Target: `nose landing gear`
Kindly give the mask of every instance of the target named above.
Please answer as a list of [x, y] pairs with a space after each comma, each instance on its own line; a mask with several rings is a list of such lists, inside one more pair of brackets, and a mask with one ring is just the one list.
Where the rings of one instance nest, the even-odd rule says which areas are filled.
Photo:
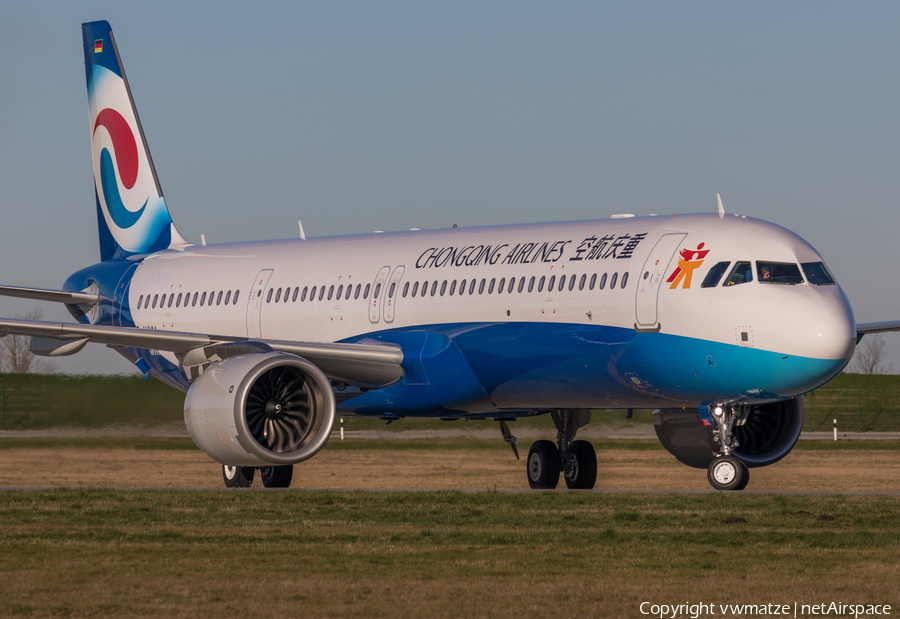
[[743, 490], [749, 482], [749, 471], [745, 463], [731, 453], [739, 446], [739, 442], [732, 432], [734, 427], [742, 425], [746, 420], [746, 411], [741, 408], [729, 407], [722, 404], [718, 404], [712, 407], [705, 405], [700, 407], [701, 419], [714, 426], [713, 437], [720, 447], [720, 454], [708, 465], [708, 480], [713, 487], [718, 490]]

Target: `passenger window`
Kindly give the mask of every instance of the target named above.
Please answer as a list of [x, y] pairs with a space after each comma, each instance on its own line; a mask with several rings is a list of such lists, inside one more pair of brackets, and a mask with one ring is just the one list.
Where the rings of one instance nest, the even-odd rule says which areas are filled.
[[548, 293], [553, 291], [555, 285], [556, 277], [555, 275], [550, 277], [550, 279], [548, 283]]
[[451, 282], [449, 293], [450, 297], [451, 296], [455, 293], [457, 283], [456, 279]]
[[329, 287], [327, 299], [330, 300], [328, 301], [332, 300], [334, 291], [334, 285], [332, 285]]
[[[518, 290], [519, 294], [523, 292], [526, 280], [526, 279], [527, 278], [523, 277], [519, 280]], [[533, 277], [532, 279], [532, 286], [533, 284]]]
[[465, 294], [466, 287], [467, 281], [466, 279], [463, 279], [460, 284], [458, 294], [461, 295]]
[[622, 280], [620, 286], [621, 289], [625, 289], [629, 276], [629, 272], [625, 272], [622, 277]]
[[488, 294], [492, 294], [495, 286], [496, 280], [495, 278], [492, 278], [488, 287]]
[[342, 296], [343, 292], [343, 285], [341, 285], [340, 287], [339, 285], [338, 291], [336, 296], [337, 300], [340, 300]]
[[724, 262], [720, 262], [713, 266], [708, 273], [701, 284], [701, 288], [705, 288], [716, 287], [730, 264], [729, 260]]
[[[288, 287], [285, 291], [284, 297], [283, 298], [283, 302], [287, 303], [289, 300], [289, 296], [291, 291], [291, 287]], [[226, 301], [226, 306], [227, 304], [227, 300]], [[227, 295], [226, 298], [227, 299]]]
[[[296, 302], [297, 301], [300, 290], [299, 286], [295, 287], [293, 293], [292, 298], [292, 302]], [[237, 296], [238, 292], [236, 292], [235, 295], [235, 304], [237, 301]]]
[[528, 287], [528, 291], [529, 293], [533, 292], [535, 284], [535, 280], [537, 279], [533, 275], [529, 281]]
[[806, 276], [808, 283], [815, 285], [834, 285], [835, 281], [823, 262], [811, 262], [809, 263], [802, 263], [801, 265]]
[[219, 291], [216, 302], [216, 305], [220, 305], [222, 300], [223, 292], [221, 291]]
[[614, 273], [610, 281], [610, 288], [612, 291], [615, 287], [617, 282], [618, 274]]
[[167, 307], [170, 308], [172, 307], [175, 297], [174, 293], [169, 296], [169, 299]]
[[741, 261], [736, 262], [725, 282], [724, 286], [731, 286], [746, 283], [752, 281], [752, 274], [751, 263], [748, 261]]
[[573, 275], [570, 279], [568, 289], [569, 291], [573, 291], [576, 283], [576, 276]]
[[352, 287], [352, 284], [347, 286], [346, 291], [345, 300], [349, 300], [350, 298], [353, 286]]
[[[235, 305], [237, 304], [240, 291], [238, 290], [234, 292], [233, 304]], [[296, 289], [294, 294], [295, 296], [295, 301], [296, 299], [296, 294], [298, 289]]]
[[432, 297], [436, 295], [437, 287], [438, 283], [436, 279], [432, 284], [430, 294]]
[[543, 291], [543, 289], [545, 281], [545, 276], [542, 276], [539, 281], [538, 286], [538, 291], [539, 293]]
[[361, 289], [361, 284], [357, 284], [356, 289], [354, 294], [354, 298], [355, 300], [359, 298], [360, 293]]
[[192, 307], [195, 306], [196, 306], [198, 299], [198, 294], [200, 294], [196, 292], [193, 294]]
[[280, 300], [282, 292], [282, 290], [283, 289], [279, 288], [276, 293], [275, 298], [275, 303], [278, 303]]
[[272, 297], [273, 295], [274, 289], [270, 289], [268, 292], [266, 301], [267, 303], [271, 302]]
[[160, 308], [164, 308], [166, 306], [165, 305], [167, 294], [164, 293], [161, 297], [160, 302]]
[[318, 300], [321, 301], [323, 300], [325, 293], [325, 287], [324, 284], [321, 288], [320, 286]]
[[592, 276], [589, 283], [589, 290], [593, 290], [595, 286], [597, 278], [597, 274], [596, 273], [592, 275]]
[[229, 304], [231, 296], [231, 292], [230, 290], [226, 292], [224, 303], [227, 306]]
[[389, 298], [393, 298], [396, 287], [396, 282], [392, 282], [390, 287], [389, 290], [388, 296]]
[[765, 262], [757, 261], [757, 270], [758, 278], [761, 283], [794, 285], [804, 283], [798, 265], [791, 263]]
[[502, 294], [505, 288], [505, 284], [506, 280], [505, 278], [501, 278], [498, 288], [498, 294]]
[[366, 286], [363, 294], [363, 298], [367, 300], [368, 296], [370, 289], [370, 284], [366, 284]]
[[469, 289], [468, 293], [470, 296], [474, 294], [474, 292], [476, 285], [476, 279], [472, 279], [470, 283]]
[[586, 282], [586, 274], [583, 274], [580, 279], [579, 282], [579, 290], [583, 290]]
[[566, 279], [567, 275], [562, 275], [559, 280], [559, 284], [558, 291], [563, 291], [565, 284]]
[[414, 297], [417, 295], [419, 284], [418, 282], [414, 282], [412, 290], [412, 297]]
[[308, 286], [305, 286], [301, 294], [300, 298], [301, 302], [305, 302], [307, 296], [308, 290]]
[[509, 283], [509, 285], [507, 291], [508, 293], [512, 293], [514, 289], [515, 282], [515, 278], [510, 278]]
[[440, 292], [440, 296], [444, 296], [445, 293], [447, 288], [447, 280], [444, 280], [441, 285]]
[[143, 302], [144, 297], [145, 296], [141, 295], [138, 302], [137, 307], [137, 309], [141, 309], [141, 306]]
[[200, 304], [201, 307], [204, 306], [207, 294], [206, 292], [203, 292], [201, 297]]
[[317, 290], [317, 286], [313, 286], [310, 295], [310, 300], [312, 303], [315, 299]]
[[159, 295], [158, 294], [153, 296], [152, 308], [154, 309], [156, 308]]
[[605, 272], [601, 277], [598, 289], [603, 290], [605, 287], [607, 280], [607, 275]]
[[486, 279], [482, 278], [482, 279], [479, 286], [479, 295], [483, 294], [485, 287], [486, 283]]
[[405, 299], [406, 298], [409, 290], [409, 282], [405, 282], [402, 295]]

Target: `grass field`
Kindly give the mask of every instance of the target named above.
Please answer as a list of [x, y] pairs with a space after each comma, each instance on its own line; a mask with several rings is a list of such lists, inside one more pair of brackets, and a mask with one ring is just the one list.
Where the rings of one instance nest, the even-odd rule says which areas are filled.
[[576, 493], [500, 494], [496, 493], [287, 491], [281, 492], [56, 490], [0, 493], [0, 575], [4, 584], [0, 615], [12, 617], [153, 616], [194, 617], [641, 617], [639, 603], [867, 603], [900, 605], [900, 521], [896, 497], [863, 496], [703, 495], [600, 495]]
[[[137, 426], [163, 426], [183, 423], [184, 394], [155, 380], [144, 381], [138, 376], [80, 376], [0, 374], [0, 430], [21, 430], [66, 427], [102, 427], [114, 424]], [[831, 430], [833, 418], [837, 418], [840, 431], [900, 431], [900, 375], [873, 375], [841, 374], [827, 385], [804, 397], [807, 411], [805, 430]], [[460, 428], [472, 429], [496, 427], [492, 422], [446, 422], [438, 420], [399, 420], [388, 425], [382, 420], [347, 418], [344, 425], [347, 430], [380, 430], [394, 432], [409, 430]], [[605, 424], [621, 428], [646, 427], [652, 423], [652, 411], [635, 410], [632, 419], [626, 419], [626, 410], [596, 410], [593, 414], [593, 425]], [[517, 420], [512, 428], [553, 428], [548, 414], [536, 417]]]

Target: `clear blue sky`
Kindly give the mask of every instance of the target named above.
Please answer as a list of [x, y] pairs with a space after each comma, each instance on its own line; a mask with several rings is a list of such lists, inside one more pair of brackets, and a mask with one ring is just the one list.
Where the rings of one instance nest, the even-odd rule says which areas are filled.
[[[190, 3], [52, 2], [4, 4], [0, 10], [0, 283], [59, 287], [71, 271], [98, 260], [80, 23], [107, 18], [114, 30], [168, 204], [181, 233], [197, 242], [202, 232], [210, 242], [294, 236], [300, 218], [308, 235], [601, 217], [620, 212], [649, 213], [712, 211], [720, 191], [727, 210], [779, 223], [802, 235], [821, 252], [849, 296], [859, 322], [900, 318], [897, 287], [900, 169], [900, 3], [759, 2], [479, 3]], [[131, 371], [115, 353], [96, 346], [57, 365], [70, 373]], [[0, 315], [8, 316], [36, 304], [0, 299]], [[887, 339], [894, 363], [900, 370], [900, 336]], [[69, 315], [59, 307], [44, 306], [47, 317], [64, 321]]]

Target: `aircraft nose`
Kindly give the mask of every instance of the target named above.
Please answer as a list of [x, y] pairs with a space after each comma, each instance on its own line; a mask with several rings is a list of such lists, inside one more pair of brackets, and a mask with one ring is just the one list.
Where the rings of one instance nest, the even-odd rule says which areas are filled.
[[810, 349], [807, 356], [825, 360], [833, 360], [844, 364], [852, 357], [856, 342], [856, 328], [854, 316], [848, 299], [838, 285], [817, 287], [812, 305], [809, 309], [807, 320], [802, 320], [803, 328], [807, 335]]

